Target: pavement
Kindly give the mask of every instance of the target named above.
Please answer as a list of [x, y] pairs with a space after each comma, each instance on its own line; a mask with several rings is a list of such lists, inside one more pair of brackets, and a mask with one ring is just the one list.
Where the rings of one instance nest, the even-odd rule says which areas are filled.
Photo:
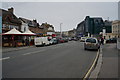
[[118, 63], [119, 65], [119, 60], [120, 50], [117, 49], [116, 44], [117, 43], [113, 43], [111, 44], [106, 44], [102, 46], [102, 52], [101, 50], [102, 56], [103, 61], [102, 59], [103, 62], [98, 76], [98, 80], [100, 79], [101, 80], [101, 78], [104, 79], [102, 78], [107, 79], [108, 78], [112, 80], [117, 79], [118, 79], [119, 76], [120, 78], [119, 73], [118, 71], [120, 70], [118, 69], [119, 67]]
[[10, 52], [18, 50], [24, 49], [32, 47], [35, 47], [33, 46], [23, 46], [21, 47], [2, 47], [2, 52]]

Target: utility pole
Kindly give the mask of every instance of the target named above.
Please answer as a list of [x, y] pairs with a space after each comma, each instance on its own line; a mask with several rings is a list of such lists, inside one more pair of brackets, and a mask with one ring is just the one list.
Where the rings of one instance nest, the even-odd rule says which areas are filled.
[[60, 37], [62, 37], [62, 27], [61, 27], [63, 23], [60, 23]]

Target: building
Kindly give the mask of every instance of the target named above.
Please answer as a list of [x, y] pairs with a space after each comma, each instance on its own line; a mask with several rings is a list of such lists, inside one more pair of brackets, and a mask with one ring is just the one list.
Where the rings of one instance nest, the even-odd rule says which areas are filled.
[[76, 32], [76, 37], [88, 36], [88, 34], [93, 35], [95, 36], [100, 34], [100, 32], [102, 32], [104, 24], [104, 22], [102, 18], [100, 17], [94, 17], [86, 16], [86, 18], [81, 22], [77, 25]]
[[112, 22], [112, 29], [113, 37], [118, 38], [120, 38], [120, 20], [116, 20]]
[[43, 27], [43, 33], [49, 35], [55, 34], [55, 31], [53, 25], [51, 25], [47, 23], [42, 23], [41, 26], [42, 29]]
[[57, 31], [55, 32], [56, 36], [61, 36], [61, 32]]
[[106, 20], [104, 22], [104, 27], [103, 27], [106, 31], [106, 33], [112, 33], [112, 21]]
[[76, 32], [76, 37], [79, 37], [77, 38], [84, 36], [85, 32], [84, 26], [85, 27], [84, 21], [83, 21], [77, 25]]
[[22, 23], [21, 27], [21, 31], [24, 32], [28, 30], [29, 28], [27, 20], [26, 20], [22, 18], [18, 18], [20, 19]]
[[103, 37], [106, 39], [110, 39], [111, 38], [113, 34], [112, 33], [112, 21], [106, 20], [104, 22], [103, 33]]
[[72, 29], [74, 30], [69, 30], [68, 33], [68, 37], [76, 37], [76, 29]]
[[99, 35], [100, 33], [101, 32], [102, 32], [104, 24], [103, 19], [100, 17], [92, 17], [92, 18], [88, 16], [87, 15], [84, 21], [86, 22], [84, 22], [85, 26], [84, 28], [85, 30], [85, 34], [86, 36], [89, 32], [90, 34], [91, 35]]
[[0, 9], [1, 12], [2, 10], [2, 33], [8, 32], [10, 30], [14, 28], [15, 28], [20, 31], [21, 29], [21, 24], [22, 24], [20, 20], [19, 21], [19, 17], [18, 19], [14, 14], [14, 8], [10, 8], [7, 10]]
[[23, 32], [27, 31], [28, 29], [34, 33], [41, 34], [43, 34], [43, 29], [44, 28], [40, 27], [39, 23], [37, 23], [37, 20], [31, 20], [19, 17], [21, 18], [18, 19], [20, 19], [22, 23], [21, 30]]
[[63, 37], [68, 37], [68, 31], [63, 31], [62, 34]]

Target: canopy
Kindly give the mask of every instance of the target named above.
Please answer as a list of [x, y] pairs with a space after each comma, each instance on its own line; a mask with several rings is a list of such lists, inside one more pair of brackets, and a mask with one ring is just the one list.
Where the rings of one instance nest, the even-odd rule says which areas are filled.
[[32, 32], [28, 29], [28, 30], [21, 34], [26, 35], [36, 35], [36, 34]]
[[3, 35], [27, 35], [25, 36], [29, 35], [27, 36], [33, 35], [37, 35], [33, 33], [29, 30], [28, 30], [23, 33], [22, 33], [14, 28], [12, 29], [11, 30], [7, 32], [2, 34]]
[[9, 31], [5, 33], [2, 34], [4, 35], [21, 35], [22, 33], [14, 28]]

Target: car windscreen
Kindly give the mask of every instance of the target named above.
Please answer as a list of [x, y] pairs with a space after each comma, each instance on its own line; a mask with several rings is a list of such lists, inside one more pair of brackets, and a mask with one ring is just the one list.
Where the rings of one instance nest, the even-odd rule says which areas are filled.
[[94, 39], [87, 39], [86, 42], [95, 43], [96, 43], [96, 40]]

